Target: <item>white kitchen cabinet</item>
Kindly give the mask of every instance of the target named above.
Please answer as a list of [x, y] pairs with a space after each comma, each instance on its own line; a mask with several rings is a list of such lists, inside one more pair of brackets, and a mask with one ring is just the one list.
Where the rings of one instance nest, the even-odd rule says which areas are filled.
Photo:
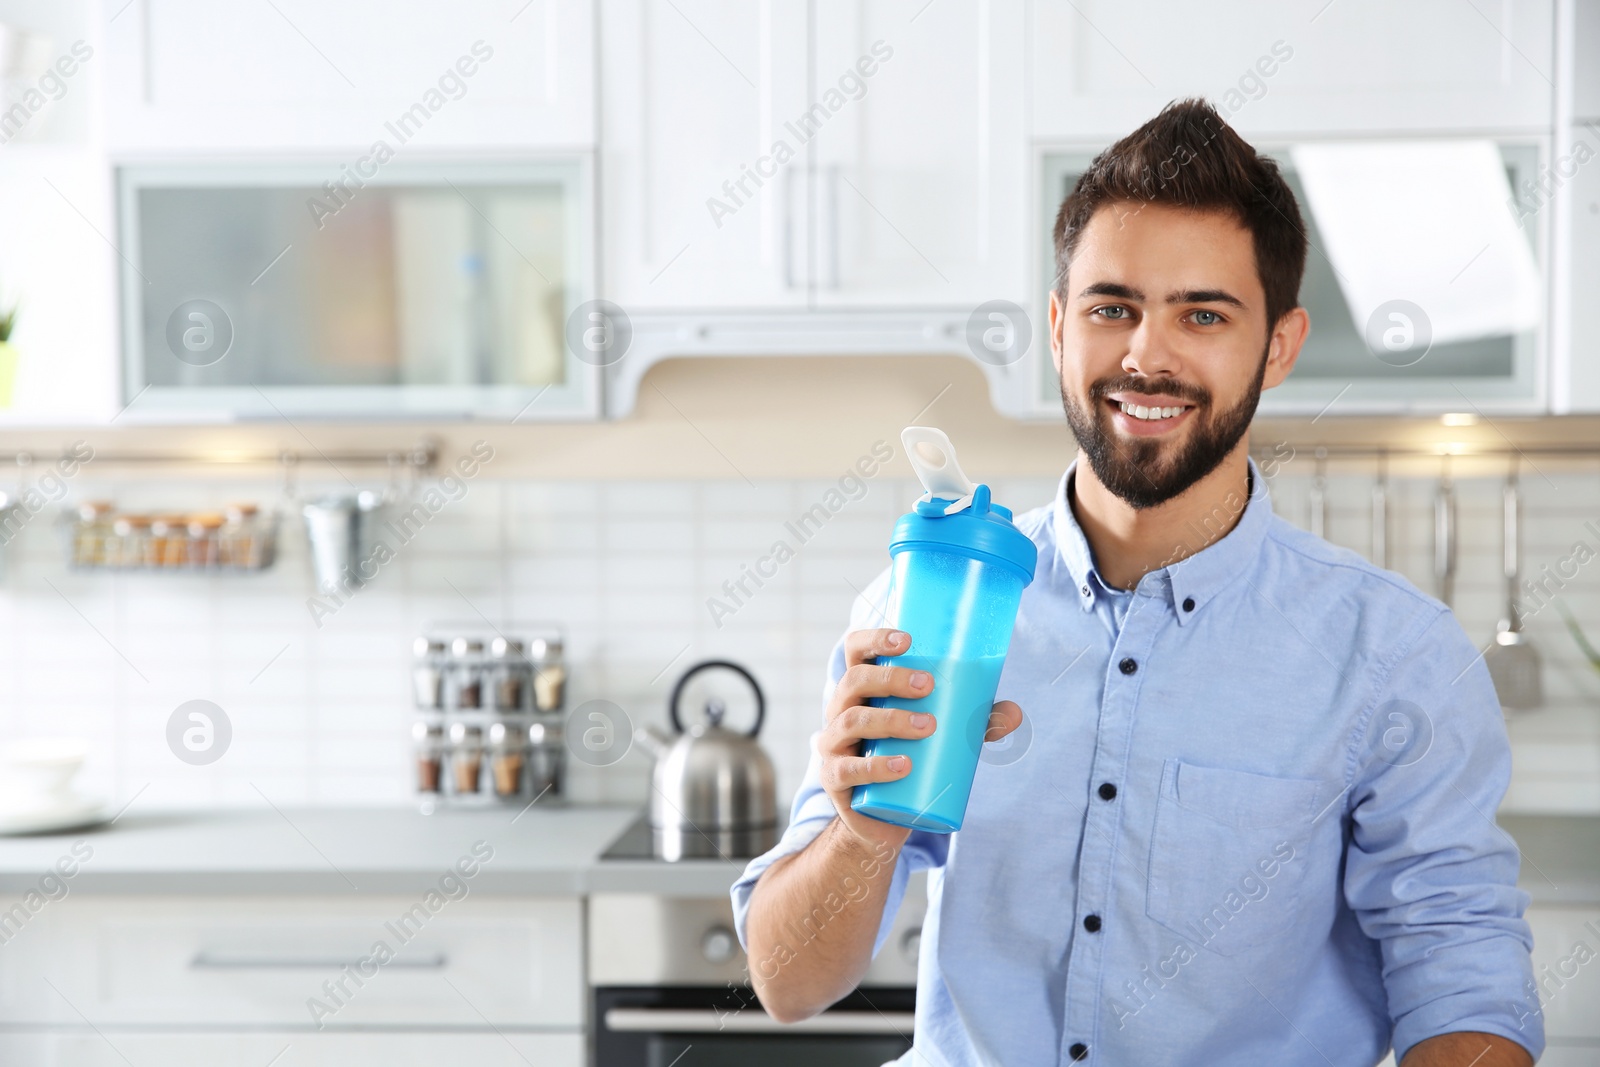
[[[1552, 407], [1558, 413], [1600, 413], [1600, 303], [1594, 296], [1600, 289], [1600, 127], [1573, 126], [1551, 181], [1553, 189], [1544, 213], [1553, 216], [1557, 231], [1556, 294], [1554, 309], [1557, 329], [1556, 354], [1553, 362]], [[1588, 161], [1578, 164], [1576, 151], [1581, 144]]]
[[814, 7], [812, 81], [819, 100], [837, 104], [815, 134], [811, 208], [817, 306], [826, 307], [946, 305], [969, 309], [997, 297], [1020, 302], [1026, 295], [1029, 215], [1025, 198], [1027, 151], [1023, 65], [1016, 61], [1026, 49], [1026, 18], [1021, 3], [929, 5], [923, 0], [821, 0]]
[[[476, 896], [445, 903], [430, 914], [417, 897], [287, 898], [78, 897], [45, 912], [7, 945], [5, 965], [0, 968], [0, 1023], [74, 1028], [86, 1018], [96, 1025], [246, 1030], [251, 1028], [516, 1027], [555, 1030], [580, 1030], [584, 1016], [580, 902], [575, 898], [492, 899]], [[394, 957], [387, 962], [376, 961], [381, 942]]]
[[1539, 987], [1547, 1038], [1554, 1043], [1571, 1045], [1586, 1043], [1594, 1046], [1590, 1055], [1600, 1055], [1600, 908], [1543, 905], [1530, 908], [1526, 915], [1534, 936], [1533, 963], [1535, 980]]
[[1595, 57], [1600, 56], [1600, 0], [1565, 0], [1572, 5], [1572, 45], [1570, 53], [1573, 58], [1571, 68], [1573, 117], [1580, 121], [1600, 120], [1600, 64], [1595, 63]]
[[907, 307], [970, 307], [992, 298], [1022, 299], [1026, 283], [1026, 138], [1022, 115], [1025, 21], [1020, 0], [946, 7], [901, 0], [892, 3], [705, 0], [608, 0], [603, 6], [603, 193], [607, 295], [628, 310]]
[[1039, 0], [1032, 6], [1033, 136], [1049, 139], [1109, 140], [1135, 128], [1175, 97], [1205, 94], [1242, 133], [1296, 136], [1433, 131], [1541, 131], [1550, 129], [1555, 83], [1553, 0], [1492, 4], [1477, 0], [1415, 0], [1401, 5], [1378, 0], [1279, 0], [1235, 0], [1203, 5], [1164, 5], [1157, 25], [1146, 7], [1112, 0]]
[[605, 279], [603, 294], [634, 315], [643, 308], [803, 307], [807, 297], [805, 208], [807, 149], [786, 125], [805, 111], [808, 45], [804, 0], [602, 0], [603, 143], [601, 173]]
[[329, 4], [306, 0], [102, 0], [106, 137], [112, 153], [363, 149], [382, 139], [398, 152], [472, 146], [527, 148], [590, 146], [594, 140], [594, 15], [592, 0], [531, 0], [526, 5], [495, 0], [459, 0], [446, 6], [421, 0], [358, 0]]
[[529, 1063], [547, 1067], [581, 1067], [585, 1062], [583, 1033], [469, 1032], [384, 1034], [276, 1033], [132, 1033], [115, 1030], [85, 1031], [78, 1034], [0, 1034], [0, 1062], [38, 1067], [125, 1067], [129, 1064], [169, 1067], [216, 1067], [220, 1064], [289, 1067], [345, 1067], [352, 1064], [382, 1064], [386, 1067], [437, 1067], [441, 1064], [471, 1064], [475, 1067], [520, 1067]]

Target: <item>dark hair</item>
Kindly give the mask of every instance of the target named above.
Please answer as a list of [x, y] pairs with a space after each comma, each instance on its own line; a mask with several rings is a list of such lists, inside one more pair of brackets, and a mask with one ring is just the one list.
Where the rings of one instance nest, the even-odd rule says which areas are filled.
[[1265, 294], [1268, 331], [1297, 304], [1308, 244], [1298, 204], [1275, 161], [1258, 153], [1203, 99], [1185, 99], [1168, 104], [1157, 116], [1097, 155], [1060, 207], [1053, 229], [1057, 294], [1063, 297], [1070, 261], [1082, 232], [1098, 209], [1111, 202], [1155, 203], [1193, 210], [1219, 210], [1231, 213], [1252, 235], [1257, 271]]

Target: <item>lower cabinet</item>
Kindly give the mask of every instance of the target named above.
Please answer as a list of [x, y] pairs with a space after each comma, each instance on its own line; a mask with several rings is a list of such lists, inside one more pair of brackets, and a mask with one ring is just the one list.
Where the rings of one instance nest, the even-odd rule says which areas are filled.
[[1526, 917], [1534, 936], [1533, 962], [1550, 1050], [1540, 1063], [1544, 1064], [1600, 1064], [1600, 908], [1544, 905], [1527, 909]]
[[0, 1035], [0, 1063], [46, 1067], [218, 1067], [225, 1064], [246, 1067], [343, 1067], [354, 1064], [382, 1064], [386, 1067], [438, 1067], [442, 1064], [471, 1064], [475, 1067], [521, 1067], [529, 1063], [547, 1067], [583, 1067], [585, 1042], [581, 1033], [539, 1034], [517, 1033], [426, 1033], [296, 1034], [133, 1033], [105, 1031], [98, 1035], [91, 1031], [81, 1034]]
[[466, 893], [456, 879], [439, 891], [409, 896], [111, 897], [75, 895], [0, 925], [0, 1064], [139, 1067], [229, 1064], [284, 1067], [378, 1063], [389, 1065], [460, 1063], [580, 1067], [586, 1057], [581, 898], [575, 897], [491, 897]]

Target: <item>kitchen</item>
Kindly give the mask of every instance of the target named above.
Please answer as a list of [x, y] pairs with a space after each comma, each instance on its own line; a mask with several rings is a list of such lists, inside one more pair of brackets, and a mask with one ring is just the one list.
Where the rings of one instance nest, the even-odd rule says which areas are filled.
[[[858, 992], [807, 1022], [778, 1024], [755, 1002], [728, 895], [746, 860], [769, 847], [805, 774], [832, 651], [920, 488], [900, 436], [910, 424], [943, 428], [969, 471], [1017, 512], [1050, 502], [1075, 451], [1049, 349], [1050, 220], [1093, 155], [1179, 97], [1204, 94], [1235, 129], [1281, 162], [1311, 230], [1302, 298], [1313, 333], [1291, 379], [1263, 394], [1250, 445], [1277, 514], [1448, 601], [1470, 639], [1518, 662], [1501, 694], [1513, 768], [1498, 820], [1519, 848], [1550, 1064], [1600, 1064], [1600, 719], [1600, 602], [1587, 566], [1600, 546], [1600, 230], [1600, 5], [1590, 1], [1224, 3], [1203, 10], [1045, 0], [976, 3], [680, 0], [338, 0], [0, 0], [0, 493], [0, 659], [11, 682], [0, 721], [0, 1062], [56, 1065], [481, 1061], [549, 1064], [884, 1063], [911, 1047], [925, 875], [919, 875]], [[692, 790], [691, 750], [748, 788], [720, 803]], [[993, 742], [986, 771], [1028, 758], [1025, 744]]]

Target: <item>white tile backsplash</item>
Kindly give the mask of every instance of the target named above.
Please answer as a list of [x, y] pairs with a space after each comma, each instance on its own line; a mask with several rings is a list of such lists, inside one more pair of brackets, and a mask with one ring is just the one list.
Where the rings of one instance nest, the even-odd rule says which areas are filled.
[[[769, 696], [766, 738], [785, 803], [804, 771], [808, 735], [819, 721], [825, 662], [856, 594], [884, 567], [889, 526], [916, 493], [906, 480], [877, 477], [800, 545], [787, 526], [838, 486], [826, 480], [549, 483], [476, 481], [396, 554], [373, 583], [317, 622], [306, 605], [313, 592], [299, 521], [285, 516], [276, 567], [254, 575], [77, 573], [65, 568], [59, 531], [37, 520], [7, 547], [0, 605], [0, 668], [11, 682], [0, 696], [0, 737], [71, 732], [91, 740], [83, 785], [115, 801], [153, 806], [390, 805], [409, 802], [407, 650], [418, 629], [441, 620], [556, 621], [565, 626], [570, 667], [569, 708], [598, 697], [620, 704], [636, 725], [664, 723], [672, 682], [697, 659], [726, 657], [750, 666]], [[1526, 627], [1545, 660], [1546, 707], [1511, 719], [1516, 768], [1508, 809], [1600, 812], [1600, 677], [1580, 656], [1554, 607], [1535, 614]], [[1583, 524], [1600, 521], [1600, 471], [1524, 472], [1524, 565], [1529, 575], [1564, 558], [1580, 538], [1600, 551], [1600, 537]], [[1461, 478], [1457, 484], [1462, 523], [1456, 611], [1473, 639], [1486, 643], [1503, 608], [1498, 480]], [[1432, 481], [1396, 477], [1390, 497], [1391, 565], [1432, 593]], [[273, 483], [90, 484], [86, 475], [74, 487], [79, 499], [112, 498], [127, 506], [212, 507], [225, 500], [276, 498]], [[217, 702], [230, 716], [235, 734], [228, 754], [210, 767], [185, 766], [166, 749], [165, 723], [177, 705], [196, 697]], [[570, 793], [580, 801], [646, 801], [650, 761], [637, 744], [621, 762], [603, 769], [570, 762]], [[1341, 473], [1328, 478], [1327, 527], [1331, 540], [1364, 553], [1370, 548], [1370, 480]], [[799, 552], [748, 592], [718, 626], [708, 606], [782, 539]], [[1586, 566], [1562, 589], [1562, 601], [1600, 637], [1600, 566]], [[1304, 526], [1309, 518], [1308, 464], [1290, 468], [1272, 481], [1278, 512]], [[1058, 482], [1054, 477], [1002, 479], [998, 498], [1019, 511], [1049, 500]]]

